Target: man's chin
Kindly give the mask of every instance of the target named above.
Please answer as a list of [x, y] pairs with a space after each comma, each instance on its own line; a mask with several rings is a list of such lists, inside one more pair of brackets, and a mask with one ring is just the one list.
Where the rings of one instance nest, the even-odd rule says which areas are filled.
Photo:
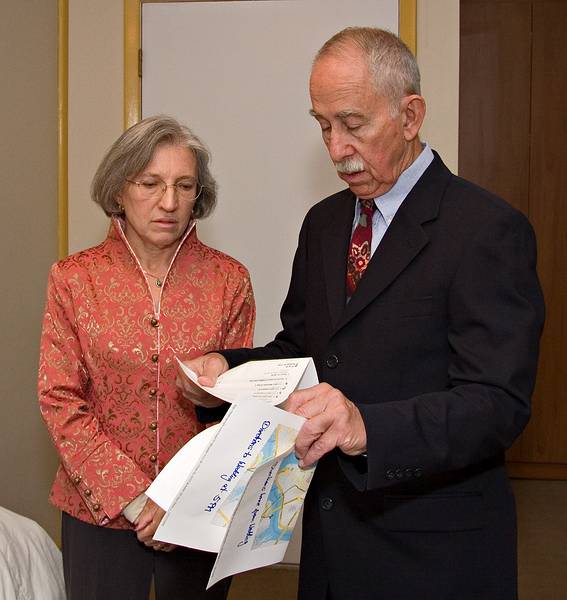
[[369, 180], [368, 176], [363, 171], [362, 173], [367, 176], [361, 177], [353, 177], [352, 175], [344, 176], [344, 174], [339, 175], [342, 180], [346, 183], [355, 196], [361, 199], [373, 199], [387, 192], [392, 186], [385, 186], [383, 190], [374, 180]]
[[353, 193], [359, 197], [363, 198], [365, 194], [368, 194], [370, 187], [366, 177], [358, 176], [361, 174], [340, 174], [340, 178], [345, 182]]

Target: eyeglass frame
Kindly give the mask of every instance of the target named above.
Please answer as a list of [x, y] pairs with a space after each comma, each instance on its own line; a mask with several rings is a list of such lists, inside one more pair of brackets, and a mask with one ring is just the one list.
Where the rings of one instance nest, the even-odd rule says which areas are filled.
[[[181, 193], [178, 187], [179, 182], [168, 184], [164, 181], [158, 177], [158, 181], [163, 185], [160, 186], [161, 190], [161, 195], [157, 199], [161, 200], [165, 194], [167, 190], [167, 188], [171, 187], [175, 188], [175, 193], [177, 194]], [[131, 180], [127, 178], [124, 180], [129, 183], [133, 184], [137, 186], [138, 191], [140, 191], [142, 185], [147, 182]], [[192, 200], [193, 201], [197, 200], [201, 194], [204, 186], [198, 182], [194, 183], [199, 187], [199, 191]]]

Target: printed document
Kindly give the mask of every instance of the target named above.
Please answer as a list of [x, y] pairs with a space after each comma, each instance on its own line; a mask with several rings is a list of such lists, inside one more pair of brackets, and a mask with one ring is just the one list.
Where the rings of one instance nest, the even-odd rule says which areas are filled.
[[[315, 468], [301, 469], [294, 454], [295, 438], [305, 419], [287, 412], [278, 407], [292, 391], [316, 385], [318, 381], [312, 358], [286, 360], [253, 361], [224, 373], [213, 388], [206, 388], [209, 392], [231, 404], [222, 422], [207, 429], [193, 438], [176, 454], [145, 493], [167, 511], [153, 539], [199, 549], [219, 553], [207, 587], [230, 575], [246, 570], [268, 565], [282, 560]], [[196, 382], [196, 375], [188, 371], [188, 376]]]

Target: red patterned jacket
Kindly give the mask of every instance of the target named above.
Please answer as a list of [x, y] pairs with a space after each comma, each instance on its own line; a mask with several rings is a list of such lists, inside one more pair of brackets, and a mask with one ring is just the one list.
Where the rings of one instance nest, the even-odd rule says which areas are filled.
[[194, 228], [186, 233], [178, 248], [163, 282], [159, 308], [154, 310], [151, 293], [140, 265], [124, 236], [119, 220], [113, 219], [107, 239], [97, 246], [75, 254], [55, 264], [50, 271], [40, 351], [39, 378], [39, 397], [41, 412], [58, 451], [61, 462], [49, 498], [60, 509], [86, 522], [117, 528], [127, 528], [131, 526], [121, 513], [125, 506], [146, 489], [159, 471], [186, 442], [204, 427], [196, 419], [194, 406], [177, 391], [175, 357], [190, 358], [211, 350], [252, 345], [255, 316], [254, 298], [248, 272], [238, 261], [199, 242]]

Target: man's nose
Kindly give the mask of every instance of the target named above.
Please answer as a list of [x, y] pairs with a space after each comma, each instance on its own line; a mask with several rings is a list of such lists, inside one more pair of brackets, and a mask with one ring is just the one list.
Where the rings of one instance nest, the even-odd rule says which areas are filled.
[[338, 162], [352, 155], [354, 151], [352, 147], [345, 139], [344, 135], [336, 131], [331, 133], [327, 146], [329, 154], [333, 162]]

